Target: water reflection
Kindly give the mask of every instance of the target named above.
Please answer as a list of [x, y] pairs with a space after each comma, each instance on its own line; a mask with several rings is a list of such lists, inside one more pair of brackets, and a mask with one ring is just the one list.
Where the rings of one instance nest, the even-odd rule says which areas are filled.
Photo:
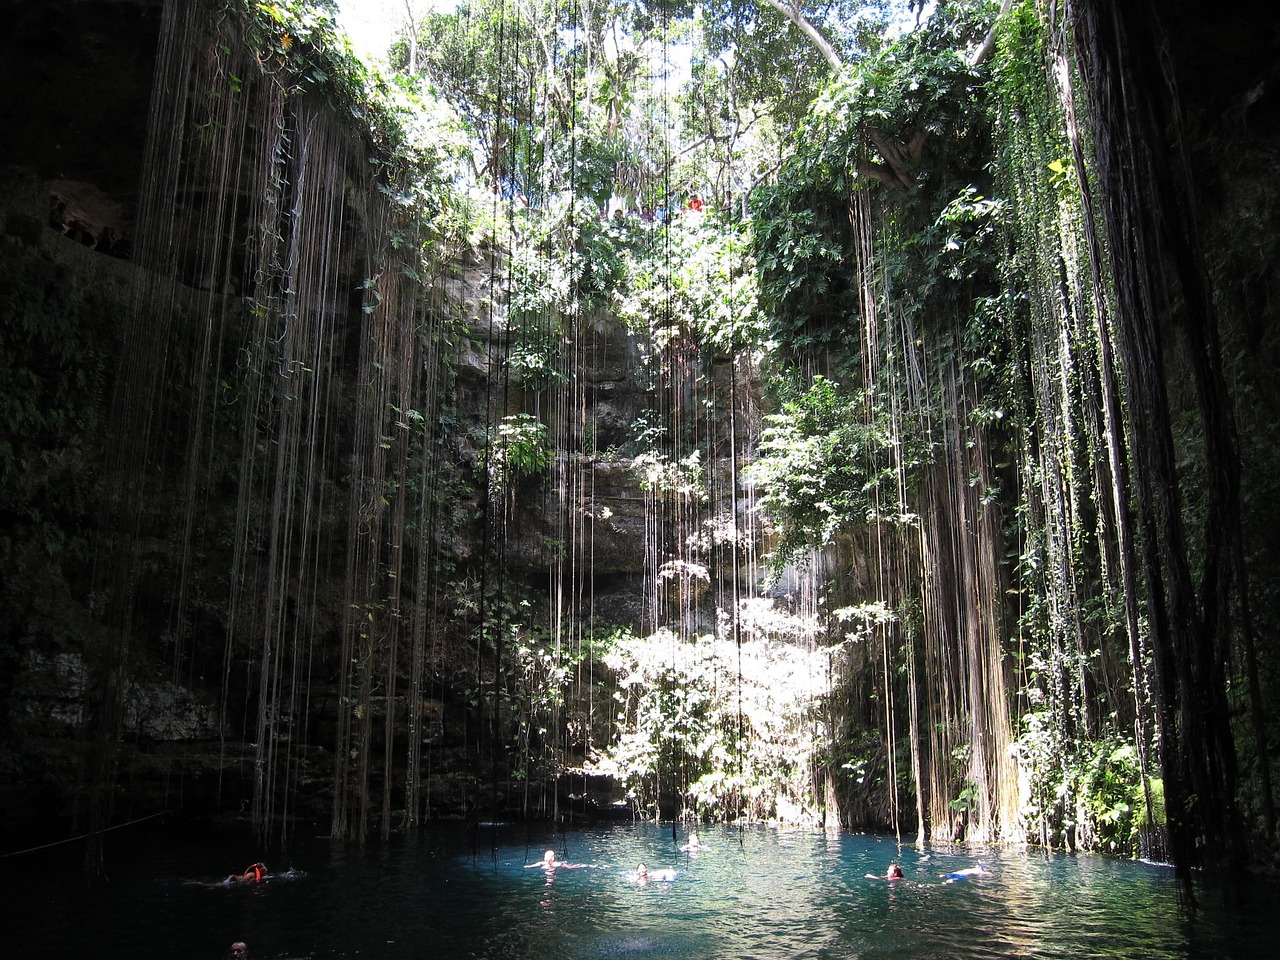
[[[9, 895], [16, 957], [146, 955], [220, 959], [234, 940], [246, 941], [253, 960], [330, 957], [537, 960], [589, 958], [761, 958], [1120, 957], [1197, 958], [1271, 955], [1280, 930], [1280, 897], [1274, 884], [1249, 887], [1249, 902], [1228, 907], [1205, 896], [1205, 908], [1191, 916], [1180, 911], [1173, 872], [1162, 867], [1083, 856], [1029, 854], [993, 849], [902, 847], [888, 838], [817, 832], [703, 828], [702, 849], [690, 852], [668, 826], [639, 825], [551, 834], [521, 824], [436, 829], [364, 848], [316, 839], [269, 859], [281, 871], [259, 885], [225, 884], [229, 865], [252, 861], [256, 851], [163, 834], [114, 852], [112, 883], [84, 889], [74, 856], [51, 857], [29, 866], [21, 889]], [[639, 862], [674, 873], [670, 882], [636, 883], [633, 870]], [[986, 875], [946, 884], [943, 875], [971, 866], [980, 858], [990, 869]], [[537, 865], [548, 847], [570, 868]], [[905, 876], [889, 883], [882, 875], [890, 861], [899, 862]]]

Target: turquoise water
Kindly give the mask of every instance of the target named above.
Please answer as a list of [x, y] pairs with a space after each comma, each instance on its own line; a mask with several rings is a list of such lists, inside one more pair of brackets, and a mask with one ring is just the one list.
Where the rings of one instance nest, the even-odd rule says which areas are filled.
[[[193, 842], [169, 832], [112, 840], [109, 882], [85, 888], [70, 853], [41, 856], [36, 863], [9, 861], [10, 875], [24, 880], [8, 895], [6, 957], [225, 958], [232, 940], [246, 941], [250, 958], [426, 958], [694, 960], [801, 958], [1031, 957], [1258, 958], [1280, 955], [1280, 888], [1270, 883], [1247, 883], [1228, 904], [1220, 894], [1202, 890], [1200, 910], [1182, 911], [1170, 868], [1101, 858], [990, 849], [898, 847], [892, 838], [795, 830], [710, 828], [698, 831], [708, 850], [683, 854], [670, 825], [625, 825], [561, 832], [515, 824], [432, 828], [422, 834], [359, 846], [310, 838], [296, 841], [288, 854], [266, 859], [273, 875], [259, 886], [241, 886], [221, 879], [261, 857], [244, 839]], [[637, 884], [630, 875], [639, 862], [676, 872], [671, 881]], [[973, 865], [980, 858], [990, 871], [983, 877], [945, 883], [942, 874]], [[528, 867], [550, 846], [571, 868]], [[892, 884], [865, 874], [881, 875], [895, 858], [906, 876]]]

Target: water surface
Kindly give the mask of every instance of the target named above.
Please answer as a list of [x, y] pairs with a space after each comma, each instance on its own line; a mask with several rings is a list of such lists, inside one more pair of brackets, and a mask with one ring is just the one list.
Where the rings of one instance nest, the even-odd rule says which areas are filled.
[[[8, 899], [8, 957], [219, 958], [236, 939], [247, 942], [251, 960], [286, 958], [413, 958], [485, 960], [753, 960], [848, 958], [1262, 958], [1280, 951], [1280, 888], [1271, 883], [1250, 883], [1231, 901], [1208, 891], [1194, 914], [1181, 909], [1171, 869], [1089, 856], [944, 846], [921, 850], [883, 837], [767, 828], [708, 828], [698, 831], [709, 848], [696, 854], [679, 851], [686, 834], [667, 825], [640, 824], [551, 832], [545, 826], [487, 825], [434, 826], [417, 835], [359, 846], [316, 838], [296, 839], [288, 853], [266, 858], [242, 836], [213, 842], [167, 830], [115, 839], [109, 849], [110, 881], [87, 887], [70, 852], [10, 860], [10, 877], [23, 877]], [[251, 887], [227, 882], [224, 877], [264, 858], [273, 872], [266, 882]], [[642, 860], [651, 868], [676, 871], [670, 882], [636, 883], [631, 873]], [[986, 876], [947, 883], [942, 875], [980, 861], [990, 870]], [[548, 847], [574, 866], [548, 871], [534, 865]], [[895, 859], [906, 876], [893, 884], [878, 878]]]

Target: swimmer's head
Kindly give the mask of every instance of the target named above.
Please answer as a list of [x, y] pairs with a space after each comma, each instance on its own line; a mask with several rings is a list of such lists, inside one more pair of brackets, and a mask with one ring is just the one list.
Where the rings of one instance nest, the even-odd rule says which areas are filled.
[[550, 864], [555, 862], [555, 854], [554, 850], [549, 849], [544, 852], [544, 863]]
[[245, 942], [236, 942], [231, 945], [231, 956], [237, 960], [243, 960], [247, 955], [247, 948]]

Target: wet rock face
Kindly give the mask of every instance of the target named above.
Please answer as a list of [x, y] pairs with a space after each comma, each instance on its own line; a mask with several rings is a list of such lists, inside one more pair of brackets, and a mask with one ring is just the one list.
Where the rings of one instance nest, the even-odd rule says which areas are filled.
[[[4, 476], [5, 517], [22, 516], [1, 533], [24, 546], [0, 556], [0, 834], [23, 835], [39, 817], [56, 817], [46, 830], [56, 836], [71, 814], [91, 701], [88, 662], [91, 649], [112, 642], [90, 585], [97, 482], [101, 474], [120, 319], [129, 308], [131, 279], [139, 268], [47, 218], [48, 199], [61, 190], [88, 236], [100, 235], [117, 200], [84, 181], [52, 183], [21, 167], [0, 172], [0, 275], [11, 304], [44, 331], [5, 354], [11, 373], [20, 369], [23, 383], [45, 381], [49, 396], [40, 403], [62, 405], [61, 380], [78, 406], [61, 408], [57, 429], [31, 428], [17, 454], [30, 467]], [[152, 505], [162, 529], [147, 528], [143, 550], [147, 574], [140, 586], [124, 693], [119, 774], [121, 808], [150, 812], [171, 806], [173, 784], [180, 783], [185, 812], [231, 819], [246, 815], [253, 788], [257, 687], [250, 677], [261, 642], [252, 616], [228, 623], [223, 595], [238, 490], [232, 476], [204, 506], [190, 581], [202, 598], [185, 610], [188, 635], [179, 637], [171, 627], [182, 550], [170, 537], [179, 500]], [[643, 621], [644, 499], [627, 460], [602, 456], [574, 462], [594, 489], [595, 558], [593, 572], [599, 623], [636, 625]], [[461, 691], [475, 656], [458, 653], [467, 662], [455, 676], [445, 668], [420, 706], [422, 743], [433, 755], [430, 799], [433, 817], [468, 815], [493, 798], [493, 780], [468, 747], [468, 705]], [[327, 672], [319, 667], [311, 689], [306, 743], [297, 742], [297, 816], [325, 817], [330, 799], [336, 719], [342, 709]], [[633, 349], [628, 333], [605, 318], [590, 331], [604, 364], [586, 369], [591, 415], [602, 402], [614, 416], [618, 444], [646, 399], [626, 367]], [[518, 490], [509, 577], [546, 591], [546, 539], [564, 527], [548, 513], [550, 474], [531, 478]], [[332, 607], [311, 618], [318, 650], [336, 649], [342, 589], [340, 536], [335, 535], [330, 580], [317, 589]], [[447, 546], [461, 564], [484, 549], [469, 519], [479, 502], [463, 505]], [[450, 301], [458, 312], [484, 295], [485, 277], [464, 271]], [[463, 356], [486, 357], [490, 338], [505, 333], [500, 326], [473, 328]], [[462, 363], [459, 372], [463, 390], [483, 398], [487, 367]], [[475, 469], [475, 451], [462, 442], [451, 452], [462, 469]], [[174, 644], [185, 643], [190, 668], [172, 677]], [[93, 359], [98, 379], [84, 381], [74, 367], [85, 358]], [[482, 417], [486, 407], [479, 403], [459, 412]], [[609, 735], [603, 727], [589, 732], [598, 745]], [[590, 752], [582, 731], [574, 749]], [[328, 525], [342, 530], [344, 518], [335, 514]], [[457, 435], [471, 436], [473, 424], [463, 424]], [[441, 642], [465, 647], [465, 636]], [[230, 671], [223, 662], [232, 636]], [[402, 695], [395, 709], [409, 709]]]
[[130, 240], [133, 224], [124, 204], [106, 194], [93, 184], [74, 181], [57, 180], [49, 182], [50, 207], [48, 225], [61, 234], [91, 249], [127, 260], [131, 252]]
[[[91, 696], [91, 651], [116, 642], [103, 625], [103, 598], [94, 596], [94, 549], [115, 373], [122, 350], [144, 355], [152, 344], [120, 343], [141, 267], [129, 260], [162, 0], [0, 0], [0, 307], [25, 322], [0, 329], [0, 408], [0, 438], [22, 469], [0, 473], [0, 831], [16, 831], [37, 808], [65, 815], [72, 806]], [[186, 555], [178, 542], [184, 501], [176, 488], [184, 442], [179, 428], [165, 443], [166, 484], [149, 504], [123, 692], [120, 777], [136, 810], [164, 809], [177, 770], [186, 809], [238, 817], [253, 788], [262, 616], [248, 600], [232, 615], [226, 598], [240, 491], [240, 437], [228, 429], [222, 437], [233, 449], [212, 449], [210, 493], [192, 519], [194, 545]], [[610, 315], [596, 314], [579, 321], [581, 408], [556, 434], [567, 449], [553, 452], [558, 471], [522, 479], [514, 497], [505, 574], [535, 597], [549, 594], [549, 559], [569, 530], [590, 529], [590, 554], [571, 558], [574, 589], [592, 594], [595, 626], [640, 629], [652, 617], [646, 606], [646, 497], [630, 461], [636, 425], [652, 405], [637, 339]], [[494, 257], [471, 257], [458, 264], [442, 288], [441, 307], [469, 330], [456, 349], [456, 426], [442, 446], [464, 493], [447, 503], [439, 539], [460, 579], [484, 558], [478, 445], [506, 330], [500, 312], [487, 308]], [[324, 554], [307, 611], [307, 639], [318, 650], [306, 709], [289, 748], [298, 759], [298, 811], [326, 812], [341, 705], [335, 681], [345, 596], [345, 479], [338, 470], [318, 507]], [[418, 704], [423, 748], [433, 750], [432, 815], [470, 813], [501, 776], [478, 766], [474, 749], [477, 630], [444, 616], [430, 693]], [[193, 293], [207, 290], [234, 314], [237, 291], [179, 267], [165, 296], [175, 331], [200, 322]], [[162, 405], [180, 423], [197, 389], [189, 365], [177, 363]], [[584, 760], [609, 736], [607, 719], [588, 730], [579, 716], [564, 738]], [[358, 295], [335, 322], [354, 342], [363, 332]], [[510, 408], [547, 410], [534, 394], [516, 391]], [[592, 785], [590, 808], [608, 807], [608, 783]], [[559, 498], [567, 476], [590, 495]], [[407, 716], [406, 682], [391, 707]], [[346, 436], [332, 442], [335, 450], [351, 449]]]
[[150, 90], [162, 5], [161, 0], [104, 0], [100, 2], [45, 0], [36, 4], [21, 0], [0, 0], [0, 131], [0, 165], [19, 164], [33, 169], [42, 179], [77, 181], [96, 185], [105, 195], [131, 197], [137, 188], [140, 153], [145, 139]]
[[[84, 720], [85, 696], [90, 671], [79, 652], [63, 652], [50, 657], [38, 649], [29, 649], [22, 671], [24, 694], [15, 704], [9, 720], [17, 730], [33, 735], [74, 737]], [[207, 696], [171, 680], [150, 681], [134, 678], [126, 683], [123, 725], [124, 734], [143, 740], [176, 742], [212, 740], [220, 734], [216, 706]]]
[[[118, 348], [140, 350], [145, 345], [118, 343], [137, 268], [129, 262], [161, 8], [160, 0], [54, 0], [38, 4], [0, 0], [0, 320], [24, 319], [20, 343], [12, 324], [0, 332], [4, 350], [0, 389], [26, 412], [19, 432], [6, 422], [2, 437], [17, 469], [0, 472], [0, 741], [0, 836], [25, 836], [35, 823], [57, 836], [72, 813], [93, 699], [89, 663], [93, 647], [115, 642], [102, 625], [90, 584], [96, 500]], [[148, 530], [147, 565], [123, 690], [118, 782], [120, 808], [144, 814], [173, 807], [176, 783], [188, 815], [245, 817], [253, 786], [257, 686], [248, 679], [258, 639], [252, 622], [229, 623], [215, 589], [224, 586], [238, 488], [231, 472], [218, 497], [204, 505], [193, 580], [209, 591], [186, 611], [190, 635], [178, 639], [170, 627], [180, 552], [163, 531]], [[466, 702], [445, 678], [441, 697], [423, 701], [423, 742], [433, 752], [432, 807], [434, 816], [460, 815], [492, 795], [492, 773], [477, 769], [473, 750], [466, 749]], [[628, 381], [633, 345], [607, 318], [597, 318], [590, 332], [599, 362], [586, 372], [602, 445], [621, 444], [643, 398]], [[315, 679], [306, 741], [289, 745], [297, 761], [297, 816], [323, 818], [331, 801], [335, 718], [342, 708], [324, 675]], [[607, 484], [620, 486], [600, 537], [619, 616], [628, 617], [640, 586], [622, 568], [640, 564], [643, 522], [628, 518], [624, 475], [606, 466]], [[489, 339], [504, 332], [492, 323], [476, 325], [459, 356], [460, 414], [483, 416], [487, 388]], [[536, 579], [545, 563], [541, 540], [549, 526], [537, 480], [521, 501], [530, 536], [527, 565], [515, 564], [512, 576]], [[482, 261], [463, 263], [445, 298], [459, 317], [489, 294]], [[336, 643], [336, 613], [312, 620], [321, 644]], [[455, 554], [463, 561], [478, 548], [459, 519]], [[186, 643], [192, 668], [172, 677], [173, 644]], [[474, 451], [455, 450], [461, 469], [475, 469]], [[341, 607], [341, 581], [320, 587]], [[179, 275], [175, 287], [202, 288], [197, 277]], [[229, 672], [222, 660], [235, 633]], [[169, 517], [166, 503], [155, 505], [156, 518]], [[17, 382], [40, 391], [15, 394]]]

